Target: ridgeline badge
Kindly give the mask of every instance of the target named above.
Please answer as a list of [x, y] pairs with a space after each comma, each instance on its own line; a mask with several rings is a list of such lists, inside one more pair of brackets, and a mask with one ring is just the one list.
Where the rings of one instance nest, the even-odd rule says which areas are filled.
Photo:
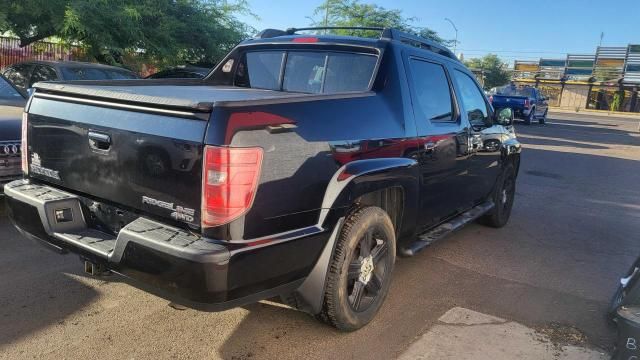
[[162, 208], [172, 211], [171, 216], [174, 219], [180, 221], [185, 221], [191, 223], [195, 221], [194, 215], [196, 214], [194, 209], [187, 208], [180, 206], [176, 206], [172, 203], [162, 201], [152, 198], [146, 196], [142, 196], [142, 204], [145, 204]]
[[61, 181], [61, 179], [59, 175], [59, 171], [52, 170], [41, 166], [41, 160], [38, 154], [34, 152], [31, 157], [30, 172], [47, 177], [52, 178], [56, 180]]

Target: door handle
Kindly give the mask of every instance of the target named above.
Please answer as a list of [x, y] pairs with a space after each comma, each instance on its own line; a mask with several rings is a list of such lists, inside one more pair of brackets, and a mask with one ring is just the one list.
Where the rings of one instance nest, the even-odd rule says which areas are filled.
[[111, 138], [109, 135], [102, 133], [91, 131], [89, 131], [88, 134], [89, 141], [89, 145], [92, 149], [100, 151], [108, 151], [111, 146]]

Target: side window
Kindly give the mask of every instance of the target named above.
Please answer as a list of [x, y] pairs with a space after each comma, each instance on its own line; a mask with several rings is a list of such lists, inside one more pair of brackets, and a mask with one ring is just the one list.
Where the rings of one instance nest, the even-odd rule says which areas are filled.
[[491, 124], [488, 109], [483, 94], [474, 81], [469, 75], [458, 70], [454, 70], [454, 77], [460, 93], [462, 106], [467, 113], [469, 122], [473, 125], [478, 126], [486, 126]]
[[441, 121], [453, 121], [453, 107], [449, 83], [444, 69], [442, 65], [415, 59], [410, 59], [410, 64], [412, 76], [412, 81], [414, 89], [414, 112], [418, 120]]
[[37, 65], [32, 73], [31, 78], [29, 83], [29, 87], [32, 87], [36, 83], [42, 81], [55, 81], [59, 79], [55, 71], [52, 67], [44, 65]]

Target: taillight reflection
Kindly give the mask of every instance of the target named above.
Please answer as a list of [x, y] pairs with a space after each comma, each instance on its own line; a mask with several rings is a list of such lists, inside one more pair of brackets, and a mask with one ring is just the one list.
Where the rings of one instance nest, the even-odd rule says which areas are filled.
[[27, 112], [23, 112], [22, 119], [21, 142], [21, 155], [22, 171], [26, 176], [29, 172], [28, 165], [28, 141], [27, 137], [28, 131], [27, 132], [28, 126], [27, 116], [28, 118]]

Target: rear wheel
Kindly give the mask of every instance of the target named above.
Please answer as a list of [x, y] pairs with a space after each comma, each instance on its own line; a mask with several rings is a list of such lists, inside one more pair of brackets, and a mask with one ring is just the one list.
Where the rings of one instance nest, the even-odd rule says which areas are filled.
[[529, 115], [525, 117], [524, 122], [526, 125], [530, 125], [533, 121], [535, 118], [535, 108], [532, 108], [530, 111]]
[[391, 220], [385, 211], [377, 207], [365, 207], [357, 210], [351, 215], [346, 220], [337, 243], [330, 265], [327, 280], [323, 309], [319, 317], [331, 325], [341, 330], [350, 331], [356, 330], [368, 324], [375, 316], [386, 298], [391, 281], [391, 276], [395, 261], [395, 233]]
[[539, 124], [544, 125], [546, 122], [548, 111], [548, 109], [547, 108], [541, 118], [538, 119], [539, 123]]
[[481, 219], [483, 223], [489, 226], [499, 228], [504, 226], [509, 220], [515, 196], [516, 180], [515, 168], [510, 164], [505, 167], [505, 168], [499, 179], [493, 194], [494, 208]]

